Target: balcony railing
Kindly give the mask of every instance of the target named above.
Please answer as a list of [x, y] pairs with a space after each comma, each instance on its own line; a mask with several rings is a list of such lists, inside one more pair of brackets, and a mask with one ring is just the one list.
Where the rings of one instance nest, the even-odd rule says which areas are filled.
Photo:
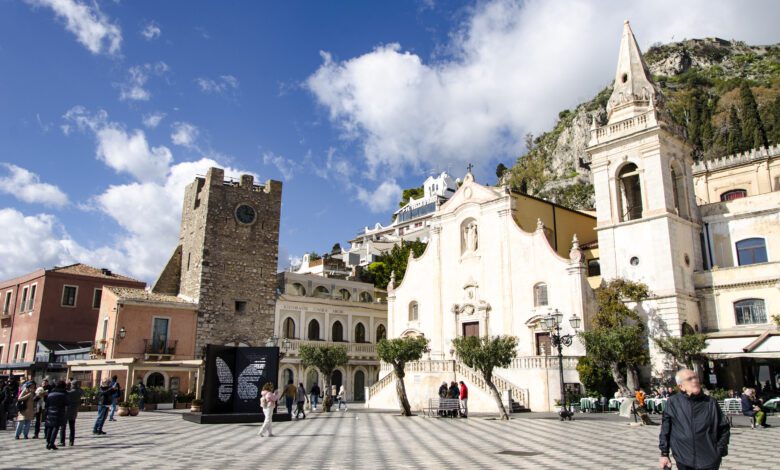
[[348, 356], [353, 357], [365, 357], [372, 358], [376, 357], [376, 345], [372, 343], [361, 343], [339, 342], [309, 340], [290, 339], [282, 341], [289, 341], [289, 349], [281, 351], [288, 355], [298, 355], [299, 349], [301, 345], [323, 346], [341, 346], [346, 347]]
[[150, 339], [144, 339], [144, 353], [147, 355], [176, 355], [176, 350], [177, 340], [165, 341], [153, 341]]

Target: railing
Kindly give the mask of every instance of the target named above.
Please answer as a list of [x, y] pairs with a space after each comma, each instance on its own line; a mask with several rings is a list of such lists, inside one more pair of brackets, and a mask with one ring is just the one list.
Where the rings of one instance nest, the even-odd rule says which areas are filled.
[[720, 157], [708, 160], [704, 160], [697, 162], [693, 165], [693, 174], [697, 173], [735, 166], [751, 162], [757, 160], [762, 160], [768, 158], [780, 156], [780, 145], [776, 145], [766, 148], [761, 148], [753, 149], [744, 152]]
[[283, 352], [288, 355], [297, 355], [301, 345], [320, 346], [342, 346], [346, 348], [348, 356], [371, 357], [376, 357], [376, 344], [372, 343], [363, 343], [341, 342], [307, 340], [289, 339], [289, 348]]
[[391, 370], [391, 372], [387, 374], [382, 377], [375, 383], [369, 387], [367, 387], [367, 393], [366, 400], [369, 400], [385, 387], [392, 383], [394, 379], [394, 374]]
[[150, 355], [175, 355], [177, 340], [167, 341], [153, 341], [149, 339], [144, 339], [144, 353]]
[[645, 113], [591, 130], [591, 140], [590, 145], [595, 144], [606, 138], [613, 138], [619, 135], [648, 128], [656, 124], [655, 111], [652, 110]]
[[[512, 360], [511, 365], [506, 369], [558, 369], [559, 365], [558, 356], [521, 356]], [[564, 356], [563, 361], [564, 369], [575, 369], [578, 363], [579, 357], [575, 356]]]
[[[511, 399], [526, 408], [529, 402], [528, 397], [528, 390], [516, 386], [506, 379], [494, 373], [492, 379], [494, 385], [500, 392], [504, 390], [509, 390]], [[484, 391], [491, 393], [491, 389], [484, 380], [481, 375], [461, 362], [455, 362], [455, 369], [457, 373], [464, 376], [472, 383], [476, 385]]]

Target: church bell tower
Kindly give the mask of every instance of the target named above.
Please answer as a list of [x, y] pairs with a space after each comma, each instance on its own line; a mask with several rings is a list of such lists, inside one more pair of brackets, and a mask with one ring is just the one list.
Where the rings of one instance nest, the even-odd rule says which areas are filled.
[[[588, 148], [595, 191], [601, 272], [604, 279], [622, 278], [645, 283], [651, 291], [651, 299], [640, 307], [647, 319], [650, 335], [678, 336], [689, 327], [699, 329], [700, 317], [693, 284], [693, 271], [701, 268], [700, 221], [693, 191], [692, 172], [692, 149], [686, 142], [684, 131], [673, 122], [664, 108], [663, 97], [653, 82], [628, 21], [624, 24], [612, 94], [606, 107], [608, 122], [602, 126], [593, 124]], [[662, 359], [650, 343], [654, 369], [663, 369]]]

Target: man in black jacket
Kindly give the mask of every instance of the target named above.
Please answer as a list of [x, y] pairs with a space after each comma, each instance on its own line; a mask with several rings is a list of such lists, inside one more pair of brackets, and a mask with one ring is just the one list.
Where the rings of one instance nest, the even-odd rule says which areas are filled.
[[46, 396], [46, 407], [45, 430], [47, 449], [54, 450], [58, 450], [55, 444], [60, 427], [65, 425], [66, 421], [68, 401], [66, 394], [66, 385], [64, 381], [59, 381], [54, 389]]
[[670, 451], [673, 454], [678, 470], [718, 470], [722, 457], [727, 456], [730, 434], [729, 425], [715, 400], [703, 393], [697, 374], [692, 370], [682, 369], [676, 375], [676, 381], [682, 393], [674, 394], [667, 400], [663, 414], [659, 446], [661, 453], [659, 464], [660, 468], [671, 468]]

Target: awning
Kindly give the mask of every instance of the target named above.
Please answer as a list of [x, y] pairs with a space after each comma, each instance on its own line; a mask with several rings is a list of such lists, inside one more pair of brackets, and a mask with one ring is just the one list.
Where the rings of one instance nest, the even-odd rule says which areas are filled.
[[[753, 336], [734, 337], [716, 338], [708, 338], [706, 346], [702, 353], [708, 357], [714, 359], [727, 359], [744, 357], [747, 358], [780, 358], [780, 336], [773, 335], [768, 337], [756, 347], [753, 343], [760, 337], [757, 335]], [[753, 345], [752, 350], [749, 346]]]

